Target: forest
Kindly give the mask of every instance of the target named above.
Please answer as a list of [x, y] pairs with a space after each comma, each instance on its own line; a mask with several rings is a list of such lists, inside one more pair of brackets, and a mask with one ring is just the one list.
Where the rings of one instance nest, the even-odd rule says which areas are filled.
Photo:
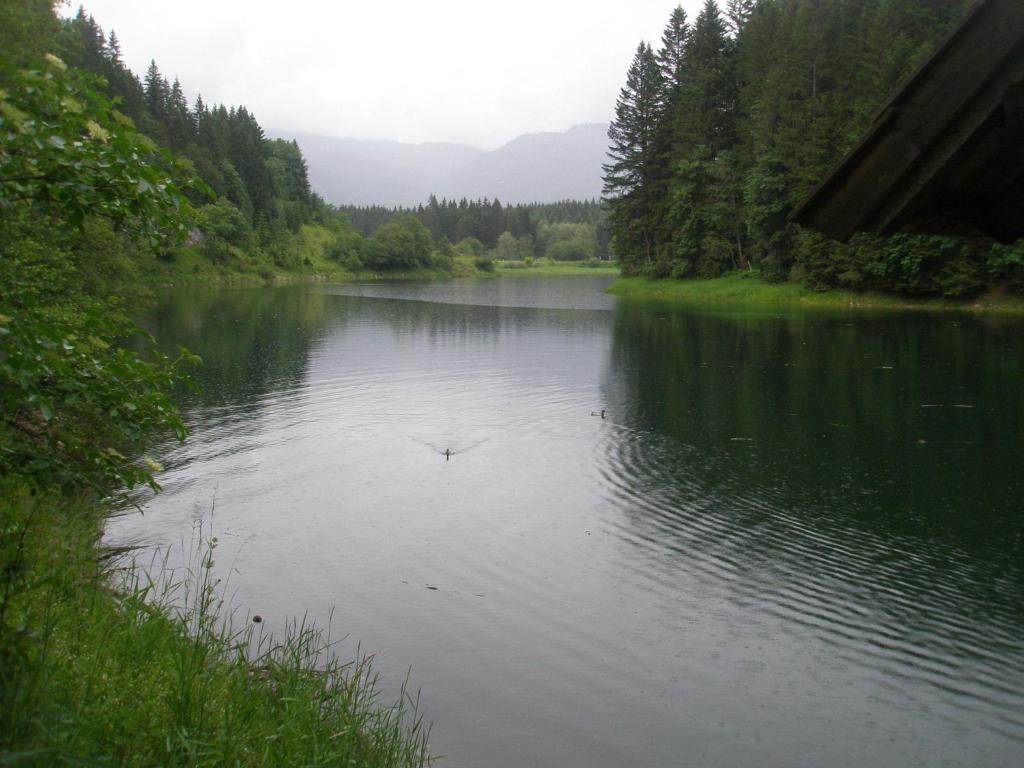
[[521, 260], [546, 257], [559, 261], [574, 261], [586, 259], [610, 260], [607, 207], [597, 200], [507, 205], [503, 206], [499, 200], [438, 200], [433, 194], [426, 204], [408, 210], [378, 206], [344, 206], [340, 209], [357, 230], [367, 236], [397, 216], [411, 215], [428, 229], [436, 242], [461, 244], [460, 250], [477, 255], [488, 252], [495, 258], [505, 260]]
[[268, 138], [254, 115], [243, 106], [207, 105], [200, 94], [190, 106], [178, 78], [169, 81], [153, 60], [141, 79], [123, 63], [116, 31], [105, 32], [96, 20], [81, 9], [71, 19], [59, 20], [48, 2], [34, 2], [17, 11], [6, 8], [4, 51], [9, 72], [51, 53], [79, 71], [97, 77], [95, 85], [138, 132], [168, 151], [202, 182], [183, 190], [193, 209], [189, 236], [159, 249], [155, 260], [105, 224], [102, 218], [89, 217], [84, 226], [93, 240], [83, 246], [92, 254], [78, 263], [85, 286], [96, 292], [129, 291], [137, 284], [215, 279], [221, 274], [268, 278], [281, 272], [333, 274], [421, 270], [439, 274], [452, 273], [461, 255], [463, 271], [475, 264], [489, 269], [492, 258], [520, 261], [544, 257], [565, 261], [609, 258], [603, 207], [595, 201], [526, 206], [502, 206], [498, 200], [439, 202], [434, 198], [412, 211], [376, 209], [338, 209], [325, 203], [309, 186], [306, 162], [297, 142]]
[[609, 135], [612, 142], [604, 174], [612, 246], [626, 275], [702, 279], [750, 269], [768, 281], [798, 281], [813, 289], [875, 290], [906, 295], [968, 297], [990, 290], [1024, 289], [1024, 244], [1002, 245], [983, 239], [901, 235], [885, 238], [860, 234], [847, 245], [831, 241], [787, 221], [787, 215], [857, 141], [882, 103], [949, 33], [971, 4], [968, 0], [865, 0], [854, 2], [815, 0], [728, 0], [724, 10], [709, 0], [693, 20], [678, 6], [668, 20], [658, 49], [641, 41], [629, 67]]

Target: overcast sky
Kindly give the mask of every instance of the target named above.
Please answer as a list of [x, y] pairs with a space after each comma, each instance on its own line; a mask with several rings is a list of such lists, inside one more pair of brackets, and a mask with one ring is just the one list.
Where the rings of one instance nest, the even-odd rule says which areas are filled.
[[[190, 101], [200, 92], [208, 103], [245, 104], [267, 130], [301, 131], [343, 137], [396, 139], [405, 142], [452, 141], [492, 149], [522, 133], [565, 130], [575, 124], [610, 121], [627, 68], [641, 38], [657, 45], [675, 0], [518, 0], [498, 3], [485, 0], [299, 0], [273, 2], [221, 0], [89, 0], [83, 4], [105, 31], [116, 30], [126, 63], [142, 77], [152, 57], [169, 81], [178, 75]], [[703, 0], [681, 0], [692, 20]]]

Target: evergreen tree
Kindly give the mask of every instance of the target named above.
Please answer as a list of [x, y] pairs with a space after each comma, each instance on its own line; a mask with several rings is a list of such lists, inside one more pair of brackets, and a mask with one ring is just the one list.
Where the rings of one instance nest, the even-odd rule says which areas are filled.
[[151, 117], [159, 123], [162, 123], [166, 116], [166, 107], [170, 89], [167, 81], [160, 73], [155, 60], [151, 60], [144, 79], [144, 89], [147, 109]]
[[168, 141], [172, 149], [179, 150], [189, 145], [194, 140], [194, 130], [193, 117], [188, 107], [180, 82], [176, 76], [167, 97], [165, 106], [166, 120], [166, 133]]
[[680, 101], [676, 112], [677, 141], [687, 144], [697, 143], [706, 146], [714, 154], [731, 144], [736, 96], [736, 86], [731, 44], [727, 35], [725, 23], [714, 0], [706, 0], [689, 34], [683, 60], [683, 71], [680, 84]]
[[109, 59], [116, 65], [121, 65], [122, 61], [122, 56], [119, 41], [113, 29], [108, 36], [107, 48]]
[[[688, 27], [681, 59], [673, 59], [680, 27], [678, 10], [671, 16], [658, 59], [664, 74], [673, 68], [666, 62], [677, 61], [675, 85], [663, 74], [665, 110], [642, 125], [630, 119], [637, 113], [623, 106], [616, 118], [632, 137], [654, 126], [659, 150], [642, 178], [626, 175], [629, 165], [614, 165], [621, 194], [609, 194], [611, 210], [607, 225], [628, 271], [643, 263], [647, 273], [712, 276], [737, 267], [755, 266], [765, 277], [783, 279], [799, 273], [805, 282], [820, 287], [843, 285], [950, 294], [980, 284], [986, 250], [905, 238], [883, 241], [866, 237], [849, 246], [832, 243], [787, 223], [788, 212], [861, 135], [878, 107], [908, 73], [927, 56], [967, 8], [970, 0], [859, 0], [850, 3], [821, 0], [730, 0], [724, 18], [713, 0], [707, 0], [695, 21]], [[919, 259], [931, 247], [956, 255], [956, 268], [941, 272], [941, 259]], [[994, 255], [990, 273], [1010, 274], [1004, 260]], [[637, 60], [629, 69], [636, 81]]]
[[673, 93], [680, 80], [682, 63], [684, 58], [689, 30], [685, 11], [681, 6], [677, 6], [672, 12], [670, 19], [663, 33], [662, 40], [662, 46], [657, 55], [657, 61], [661, 71], [662, 78], [668, 93]]
[[664, 91], [661, 70], [650, 46], [641, 41], [627, 74], [626, 86], [621, 90], [616, 106], [615, 116], [608, 133], [611, 142], [608, 153], [610, 161], [604, 165], [604, 193], [609, 204], [616, 249], [630, 268], [635, 268], [640, 257], [646, 264], [652, 260], [657, 228], [656, 193], [655, 184], [659, 163], [656, 138], [658, 124], [662, 116]]
[[738, 36], [743, 30], [750, 18], [756, 5], [756, 0], [728, 0], [726, 14], [728, 28], [733, 36]]

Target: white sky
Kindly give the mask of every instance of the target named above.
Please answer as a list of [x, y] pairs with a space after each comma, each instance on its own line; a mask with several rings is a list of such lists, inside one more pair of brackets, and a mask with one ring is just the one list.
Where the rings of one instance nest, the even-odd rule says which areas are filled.
[[[290, 130], [346, 137], [392, 139], [409, 142], [452, 141], [492, 149], [522, 133], [565, 130], [575, 124], [609, 121], [628, 66], [641, 38], [657, 47], [676, 0], [516, 0], [501, 3], [484, 0], [292, 0], [288, 2], [212, 0], [83, 0], [83, 6], [107, 32], [115, 29], [125, 61], [141, 78], [152, 57], [169, 81], [178, 75], [190, 101], [200, 92], [208, 103], [245, 104], [267, 130]], [[692, 21], [703, 0], [681, 0]], [[77, 11], [77, 1], [63, 12]]]

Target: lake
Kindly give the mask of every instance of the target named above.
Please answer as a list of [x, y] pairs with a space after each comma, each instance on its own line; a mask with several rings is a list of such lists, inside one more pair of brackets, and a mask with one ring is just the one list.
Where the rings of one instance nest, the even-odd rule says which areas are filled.
[[109, 526], [112, 541], [182, 549], [201, 521], [219, 538], [215, 572], [228, 582], [232, 604], [280, 630], [287, 618], [305, 615], [344, 637], [339, 654], [373, 653], [388, 696], [408, 676], [432, 730], [431, 745], [448, 766], [1017, 766], [1024, 756], [1024, 321], [955, 314], [703, 310], [619, 301], [602, 293], [608, 277], [518, 278], [421, 284], [318, 285], [170, 291], [139, 321], [169, 347], [183, 343], [206, 361], [195, 375], [202, 393], [179, 395], [192, 435], [184, 445], [156, 445], [164, 492]]

